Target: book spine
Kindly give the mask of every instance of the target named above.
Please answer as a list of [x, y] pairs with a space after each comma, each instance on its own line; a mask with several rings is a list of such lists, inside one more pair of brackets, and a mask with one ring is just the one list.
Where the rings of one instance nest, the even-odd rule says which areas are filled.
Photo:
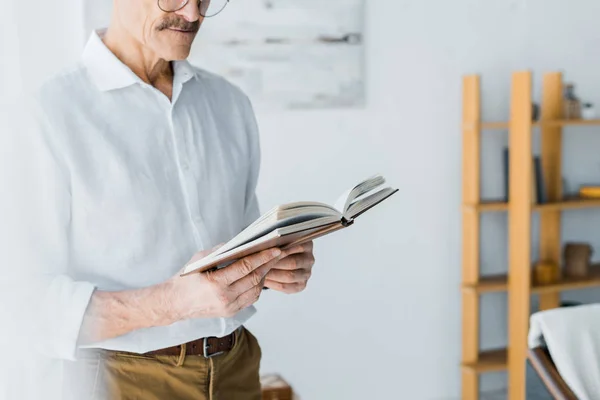
[[354, 220], [352, 219], [347, 219], [347, 218], [343, 216], [341, 220], [341, 224], [345, 227], [347, 227], [353, 224], [354, 222]]
[[535, 176], [536, 194], [538, 204], [543, 204], [547, 202], [547, 197], [544, 183], [542, 166], [540, 157], [536, 156], [534, 159]]
[[505, 202], [509, 202], [509, 182], [510, 178], [509, 173], [509, 150], [508, 148], [504, 148], [503, 153], [503, 164], [504, 182], [504, 186]]

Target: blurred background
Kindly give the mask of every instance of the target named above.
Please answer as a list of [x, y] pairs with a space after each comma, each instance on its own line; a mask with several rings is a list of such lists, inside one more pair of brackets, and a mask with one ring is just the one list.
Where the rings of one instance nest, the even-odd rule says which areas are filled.
[[[400, 399], [429, 400], [462, 398], [461, 375], [463, 336], [461, 298], [462, 228], [463, 76], [480, 74], [482, 120], [505, 121], [509, 118], [512, 73], [527, 70], [533, 72], [533, 99], [541, 101], [543, 73], [561, 71], [565, 80], [575, 84], [577, 96], [600, 107], [600, 35], [597, 21], [600, 3], [594, 0], [565, 1], [561, 0], [388, 0], [308, 2], [305, 6], [286, 1], [234, 0], [220, 16], [205, 22], [189, 61], [222, 74], [241, 85], [254, 102], [260, 128], [263, 157], [258, 191], [262, 212], [282, 202], [304, 199], [332, 202], [347, 188], [378, 172], [401, 191], [350, 229], [317, 241], [315, 249], [317, 264], [307, 292], [290, 297], [266, 292], [257, 305], [259, 311], [248, 326], [262, 342], [264, 374], [279, 373], [303, 400]], [[5, 104], [77, 60], [92, 28], [103, 26], [110, 10], [110, 0], [2, 1], [2, 23], [0, 27], [0, 104]], [[562, 171], [567, 189], [600, 182], [600, 138], [597, 127], [565, 128]], [[508, 259], [508, 214], [501, 212], [481, 215], [480, 274], [506, 274]], [[504, 197], [503, 148], [509, 144], [507, 130], [500, 129], [481, 137], [481, 198]], [[481, 296], [480, 349], [506, 348], [508, 335], [507, 296], [503, 290]], [[562, 214], [561, 240], [584, 241], [599, 249], [600, 214], [592, 210], [575, 210]], [[484, 399], [506, 398], [507, 374], [502, 367], [481, 375], [480, 388]], [[562, 292], [562, 300], [588, 303], [600, 301], [600, 291], [589, 286], [582, 290]], [[536, 257], [539, 219], [533, 215], [532, 255]], [[533, 390], [528, 398], [547, 399], [549, 395]], [[534, 135], [533, 152], [540, 152], [539, 135]], [[239, 14], [250, 7], [255, 12], [243, 20]], [[532, 297], [531, 310], [537, 309], [537, 297]]]

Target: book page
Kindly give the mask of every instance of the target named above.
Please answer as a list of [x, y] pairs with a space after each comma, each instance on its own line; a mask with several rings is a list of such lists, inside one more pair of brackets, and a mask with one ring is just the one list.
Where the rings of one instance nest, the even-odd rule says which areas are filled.
[[351, 204], [359, 197], [364, 195], [369, 192], [373, 190], [384, 183], [385, 183], [385, 179], [380, 175], [375, 175], [360, 183], [353, 188], [343, 193], [341, 197], [336, 201], [336, 209], [341, 210], [341, 214], [346, 214]]
[[335, 209], [339, 211], [342, 215], [344, 213], [346, 209], [347, 203], [349, 197], [352, 192], [352, 189], [348, 189], [338, 198], [334, 204]]
[[397, 189], [387, 188], [378, 191], [362, 199], [356, 201], [352, 203], [345, 215], [346, 218], [351, 220], [354, 219], [361, 214], [389, 197], [398, 191]]
[[343, 227], [336, 217], [326, 217], [315, 220], [309, 221], [299, 224], [277, 229], [269, 233], [243, 245], [219, 254], [213, 253], [202, 259], [187, 264], [181, 276], [197, 271], [203, 272], [208, 269], [232, 260], [236, 260], [248, 255], [253, 254], [271, 247], [279, 247], [284, 248], [289, 245], [299, 243], [333, 231]]
[[330, 206], [325, 204], [305, 202], [297, 202], [275, 207], [261, 217], [229, 241], [214, 252], [214, 255], [220, 254], [245, 244], [269, 233], [279, 228], [300, 224], [304, 222], [316, 220], [326, 217], [332, 218], [335, 220], [341, 220], [342, 215]]

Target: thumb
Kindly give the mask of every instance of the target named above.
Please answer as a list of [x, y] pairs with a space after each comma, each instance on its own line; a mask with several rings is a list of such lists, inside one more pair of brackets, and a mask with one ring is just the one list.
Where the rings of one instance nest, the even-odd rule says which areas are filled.
[[188, 264], [191, 263], [198, 261], [204, 258], [212, 253], [222, 246], [225, 243], [220, 243], [222, 244], [217, 245], [210, 249], [204, 250], [196, 253], [189, 262]]
[[178, 275], [182, 273], [186, 268], [189, 264], [193, 263], [202, 259], [209, 255], [216, 250], [225, 244], [223, 243], [217, 245], [210, 249], [200, 251], [195, 254], [194, 255], [180, 270]]

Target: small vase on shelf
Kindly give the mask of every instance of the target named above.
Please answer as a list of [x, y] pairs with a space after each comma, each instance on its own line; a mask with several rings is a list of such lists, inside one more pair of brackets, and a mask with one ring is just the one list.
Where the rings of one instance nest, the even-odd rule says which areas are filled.
[[534, 280], [535, 284], [540, 286], [552, 284], [558, 282], [561, 278], [561, 272], [559, 266], [553, 263], [544, 261], [540, 261], [535, 264], [533, 272], [534, 274]]
[[581, 119], [581, 102], [575, 94], [575, 89], [573, 84], [568, 84], [565, 86], [564, 101], [564, 113], [565, 119]]
[[596, 112], [594, 108], [592, 103], [584, 103], [582, 109], [582, 118], [585, 120], [594, 120], [596, 117]]
[[571, 242], [567, 242], [564, 246], [563, 254], [564, 266], [565, 266], [564, 273], [565, 276], [571, 278], [585, 278], [588, 276], [591, 262], [591, 256], [593, 252], [591, 245], [587, 243]]

